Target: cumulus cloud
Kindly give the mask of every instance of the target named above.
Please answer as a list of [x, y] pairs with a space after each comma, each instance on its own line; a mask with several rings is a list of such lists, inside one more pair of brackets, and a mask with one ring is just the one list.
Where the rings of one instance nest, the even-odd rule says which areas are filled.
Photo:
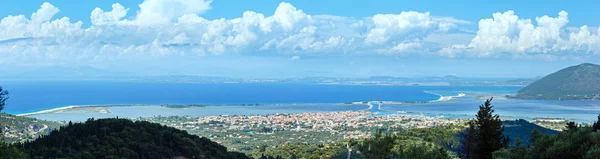
[[412, 11], [402, 12], [399, 14], [378, 14], [372, 17], [374, 27], [368, 32], [365, 42], [371, 44], [381, 44], [386, 42], [389, 40], [395, 40], [399, 38], [403, 38], [409, 36], [412, 34], [421, 34], [437, 30], [441, 28], [446, 31], [451, 27], [450, 24], [452, 23], [441, 23], [432, 19], [429, 12], [423, 13]]
[[598, 54], [600, 50], [600, 42], [597, 29], [585, 26], [576, 29], [568, 28], [568, 12], [562, 11], [555, 17], [545, 16], [539, 17], [534, 20], [520, 18], [512, 11], [501, 13], [494, 13], [491, 18], [479, 20], [479, 28], [475, 33], [461, 30], [461, 25], [469, 25], [471, 22], [449, 17], [433, 16], [428, 12], [403, 11], [397, 14], [377, 14], [370, 17], [358, 18], [329, 15], [311, 15], [287, 2], [280, 3], [271, 15], [249, 11], [244, 12], [237, 18], [205, 19], [202, 14], [211, 10], [211, 0], [146, 0], [138, 6], [139, 10], [135, 13], [129, 8], [118, 3], [112, 4], [110, 10], [95, 9], [90, 12], [90, 26], [82, 29], [82, 22], [74, 22], [67, 17], [54, 17], [61, 10], [49, 3], [43, 3], [38, 10], [29, 16], [21, 15], [13, 15], [2, 18], [0, 22], [0, 52], [5, 58], [0, 59], [0, 63], [8, 63], [28, 59], [51, 63], [102, 61], [111, 60], [153, 57], [174, 57], [207, 56], [226, 54], [282, 54], [287, 57], [299, 54], [317, 55], [324, 54], [384, 54], [388, 55], [409, 54], [424, 54], [454, 57], [465, 56], [486, 57], [507, 54], [517, 56], [532, 54], [558, 55], [567, 53], [578, 54]]
[[440, 50], [440, 54], [454, 57], [463, 54], [468, 54], [472, 56], [482, 57], [508, 55], [509, 56], [523, 56], [538, 55], [542, 54], [552, 56], [585, 55], [591, 53], [600, 53], [598, 38], [598, 31], [590, 31], [587, 26], [583, 26], [577, 31], [570, 31], [567, 27], [569, 20], [567, 11], [560, 11], [556, 17], [544, 16], [535, 18], [535, 23], [530, 19], [522, 19], [517, 16], [514, 11], [510, 10], [503, 13], [494, 13], [492, 18], [483, 19], [478, 22], [479, 28], [475, 36], [468, 45], [454, 45]]
[[213, 1], [211, 0], [155, 0], [146, 0], [142, 3], [138, 5], [140, 9], [137, 14], [136, 19], [136, 23], [140, 25], [145, 25], [166, 24], [170, 23], [175, 19], [183, 15], [188, 14], [200, 14], [205, 12], [211, 9], [210, 3]]
[[291, 54], [341, 54], [354, 53], [358, 54], [381, 53], [385, 54], [404, 53], [423, 53], [423, 38], [433, 34], [440, 35], [448, 34], [459, 25], [469, 23], [449, 17], [432, 17], [429, 12], [424, 13], [409, 11], [396, 14], [378, 14], [371, 17], [359, 18], [343, 17], [331, 15], [311, 15], [289, 3], [281, 2], [272, 15], [266, 15], [252, 11], [246, 11], [240, 17], [231, 19], [204, 19], [201, 14], [211, 9], [210, 0], [146, 0], [139, 5], [139, 11], [130, 14], [131, 9], [117, 3], [113, 4], [110, 10], [95, 9], [90, 12], [91, 27], [82, 28], [82, 22], [71, 22], [68, 17], [58, 18], [54, 16], [61, 10], [46, 2], [35, 12], [29, 18], [23, 15], [4, 17], [0, 23], [0, 51], [7, 56], [1, 62], [19, 61], [10, 59], [32, 59], [44, 62], [82, 62], [151, 57], [175, 57], [229, 54], [257, 54], [268, 53]]
[[18, 38], [47, 37], [58, 36], [60, 37], [71, 36], [82, 30], [81, 29], [82, 22], [70, 23], [68, 17], [64, 17], [53, 21], [50, 21], [53, 16], [59, 12], [59, 9], [51, 4], [46, 2], [41, 5], [41, 7], [28, 18], [23, 15], [11, 16], [13, 15], [8, 16], [4, 18], [0, 21], [0, 40], [6, 40]]
[[107, 12], [106, 12], [99, 8], [95, 8], [91, 13], [90, 19], [92, 24], [95, 25], [107, 25], [116, 24], [120, 22], [122, 18], [126, 16], [129, 9], [124, 8], [121, 4], [117, 3], [116, 3], [112, 5], [112, 10]]

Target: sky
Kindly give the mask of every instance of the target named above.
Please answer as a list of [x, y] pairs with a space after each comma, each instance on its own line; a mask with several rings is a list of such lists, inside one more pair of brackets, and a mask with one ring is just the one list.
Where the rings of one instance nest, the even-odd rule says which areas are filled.
[[286, 1], [264, 0], [259, 1], [217, 0], [116, 0], [90, 1], [51, 0], [27, 0], [23, 1], [0, 1], [0, 77], [103, 76], [140, 76], [187, 75], [237, 77], [312, 77], [316, 76], [337, 77], [396, 76], [410, 77], [421, 76], [506, 77], [524, 78], [542, 76], [572, 65], [600, 62], [599, 10], [595, 8], [600, 2], [592, 1], [565, 1], [541, 0], [523, 1], [509, 0], [492, 2], [459, 0], [453, 1], [440, 0], [424, 1], [384, 0], [365, 1], [349, 0], [296, 0]]

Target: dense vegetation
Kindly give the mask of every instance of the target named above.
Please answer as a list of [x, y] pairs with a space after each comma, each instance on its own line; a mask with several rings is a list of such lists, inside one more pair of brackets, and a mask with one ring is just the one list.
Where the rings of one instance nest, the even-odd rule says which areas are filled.
[[383, 133], [383, 131], [378, 132], [374, 137], [363, 139], [354, 139], [343, 141], [339, 141], [335, 144], [329, 144], [325, 145], [319, 144], [302, 144], [302, 143], [259, 148], [249, 152], [252, 156], [257, 158], [263, 155], [280, 157], [288, 159], [295, 158], [334, 158], [338, 159], [353, 158], [395, 158], [399, 159], [410, 158], [439, 158], [444, 159], [457, 157], [454, 153], [448, 150], [445, 146], [458, 145], [456, 133], [461, 130], [462, 125], [454, 125], [450, 126], [445, 126], [407, 130], [391, 133]]
[[531, 84], [518, 91], [514, 97], [528, 99], [539, 99], [562, 100], [570, 100], [591, 99], [600, 100], [600, 82], [598, 82], [600, 78], [600, 65], [586, 63], [583, 64], [566, 68], [546, 76]]
[[598, 127], [589, 126], [579, 127], [575, 123], [571, 122], [566, 125], [566, 130], [555, 135], [543, 135], [540, 131], [534, 130], [531, 135], [532, 137], [530, 140], [533, 144], [527, 147], [521, 144], [518, 144], [514, 147], [498, 151], [494, 153], [494, 157], [500, 159], [562, 159], [566, 158], [573, 159], [594, 159], [600, 157], [600, 132], [598, 132]]
[[205, 138], [201, 138], [197, 136], [189, 134], [185, 131], [153, 123], [141, 121], [134, 122], [124, 119], [100, 119], [98, 120], [90, 119], [84, 123], [77, 123], [62, 127], [48, 135], [43, 136], [31, 142], [27, 142], [18, 146], [23, 148], [27, 155], [31, 158], [41, 157], [46, 158], [127, 158], [131, 159], [140, 158], [172, 158], [176, 157], [195, 158], [248, 158], [246, 155], [234, 152], [227, 152], [227, 148]]
[[377, 133], [374, 137], [362, 140], [356, 146], [359, 151], [358, 153], [361, 154], [357, 157], [361, 157], [372, 159], [385, 159], [389, 158], [406, 159], [418, 158], [437, 159], [444, 159], [451, 158], [451, 156], [447, 150], [443, 146], [422, 140], [422, 138], [392, 134], [387, 134]]
[[538, 125], [534, 124], [522, 119], [518, 119], [520, 120], [508, 121], [503, 121], [503, 126], [505, 126], [505, 128], [503, 132], [503, 135], [512, 139], [510, 142], [510, 146], [516, 146], [517, 139], [520, 140], [520, 144], [524, 146], [527, 146], [532, 144], [529, 142], [531, 138], [531, 132], [535, 130], [539, 131], [543, 134], [550, 135], [555, 135], [558, 133], [557, 131], [542, 127]]
[[494, 114], [494, 110], [491, 104], [492, 99], [488, 99], [484, 104], [479, 106], [479, 110], [476, 115], [476, 120], [468, 122], [468, 129], [461, 134], [462, 138], [460, 156], [463, 158], [469, 159], [473, 158], [480, 159], [487, 159], [492, 158], [493, 152], [499, 150], [503, 148], [507, 148], [509, 143], [509, 139], [503, 135], [504, 128], [498, 114]]
[[250, 156], [255, 158], [259, 158], [263, 156], [279, 157], [287, 159], [306, 158], [347, 158], [347, 153], [346, 144], [342, 142], [338, 144], [330, 144], [324, 145], [320, 144], [316, 144], [300, 143], [284, 145], [279, 145], [271, 147], [264, 146], [260, 148], [248, 152]]

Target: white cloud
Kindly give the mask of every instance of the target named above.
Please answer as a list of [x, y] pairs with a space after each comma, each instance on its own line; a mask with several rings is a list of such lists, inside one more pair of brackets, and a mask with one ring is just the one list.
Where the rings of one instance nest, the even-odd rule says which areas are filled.
[[574, 56], [585, 55], [589, 53], [600, 53], [598, 37], [598, 31], [591, 32], [586, 26], [581, 27], [578, 31], [571, 30], [567, 28], [568, 21], [568, 13], [564, 11], [559, 12], [557, 17], [544, 16], [535, 18], [535, 23], [530, 19], [521, 19], [516, 15], [514, 11], [510, 10], [503, 13], [494, 13], [492, 18], [479, 20], [479, 29], [476, 35], [468, 45], [456, 45], [442, 49], [439, 54], [452, 56], [456, 56], [460, 54], [469, 54], [469, 56], [483, 57], [504, 55], [511, 56], [534, 56], [546, 54], [542, 56]]
[[600, 54], [600, 40], [598, 30], [585, 26], [575, 29], [568, 28], [568, 14], [564, 10], [555, 17], [544, 16], [533, 19], [521, 19], [512, 11], [493, 14], [492, 18], [484, 19], [478, 22], [479, 29], [474, 33], [462, 30], [460, 25], [469, 25], [470, 22], [449, 17], [433, 16], [428, 12], [405, 11], [398, 14], [377, 14], [371, 17], [358, 18], [329, 15], [310, 15], [288, 3], [280, 3], [272, 15], [266, 15], [252, 11], [245, 11], [239, 18], [225, 19], [205, 19], [201, 15], [210, 10], [211, 0], [146, 0], [139, 6], [140, 10], [134, 13], [127, 7], [117, 3], [111, 5], [112, 9], [107, 11], [97, 8], [90, 12], [91, 26], [82, 29], [82, 22], [73, 22], [67, 17], [55, 17], [60, 10], [49, 3], [43, 3], [39, 9], [29, 17], [21, 15], [3, 17], [0, 23], [0, 53], [6, 56], [0, 62], [7, 63], [30, 59], [36, 61], [49, 63], [64, 62], [81, 62], [152, 57], [171, 57], [204, 56], [227, 54], [283, 54], [287, 56], [299, 54], [423, 54], [456, 57], [464, 56], [479, 57], [493, 57], [502, 55], [515, 56], [525, 56], [531, 54], [546, 54], [550, 56], [560, 56], [567, 53], [577, 55]]
[[82, 22], [70, 23], [69, 18], [65, 17], [52, 21], [50, 21], [54, 15], [58, 13], [59, 9], [47, 2], [42, 4], [40, 8], [36, 12], [32, 13], [31, 17], [29, 19], [22, 15], [12, 16], [8, 16], [4, 18], [0, 21], [0, 40], [6, 40], [18, 38], [48, 37], [52, 37], [56, 36], [61, 37], [71, 36], [82, 30], [81, 29]]
[[[136, 58], [148, 56], [192, 56], [217, 54], [237, 54], [241, 53], [258, 54], [265, 52], [286, 54], [291, 53], [313, 54], [368, 53], [379, 52], [384, 49], [386, 53], [414, 52], [422, 46], [422, 39], [433, 33], [444, 34], [456, 26], [467, 22], [448, 17], [431, 17], [429, 13], [422, 13], [411, 11], [394, 14], [381, 14], [361, 19], [328, 15], [310, 15], [288, 3], [280, 3], [272, 16], [247, 10], [240, 18], [210, 20], [203, 18], [201, 14], [211, 9], [210, 0], [145, 0], [139, 7], [139, 11], [133, 15], [128, 16], [130, 9], [118, 3], [113, 4], [108, 12], [96, 7], [90, 14], [90, 20], [92, 24], [89, 28], [81, 28], [82, 22], [71, 22], [68, 17], [55, 19], [59, 9], [46, 2], [29, 18], [22, 15], [4, 17], [0, 24], [0, 40], [4, 40], [0, 45], [0, 51], [16, 57], [35, 55], [37, 60], [43, 61], [49, 59], [68, 61], [102, 60]], [[22, 40], [18, 38], [32, 38]]]
[[291, 60], [295, 60], [293, 61], [297, 60], [300, 60], [300, 56], [293, 56], [292, 55]]
[[400, 53], [404, 53], [410, 51], [416, 51], [423, 46], [421, 45], [423, 44], [416, 42], [409, 42], [407, 43], [401, 43], [397, 45], [390, 50], [392, 52]]
[[41, 23], [47, 21], [49, 21], [55, 14], [59, 12], [59, 9], [47, 2], [46, 2], [42, 4], [41, 8], [31, 15], [31, 22], [36, 23]]
[[365, 43], [370, 44], [382, 44], [387, 42], [390, 40], [395, 40], [409, 36], [414, 35], [420, 35], [443, 28], [445, 28], [441, 30], [446, 30], [451, 27], [451, 23], [440, 23], [432, 19], [429, 12], [421, 13], [413, 11], [403, 12], [399, 14], [378, 14], [372, 17], [374, 27], [370, 29], [365, 40]]
[[140, 9], [137, 14], [136, 19], [136, 24], [143, 25], [168, 24], [172, 22], [175, 19], [186, 14], [200, 14], [205, 12], [211, 9], [210, 2], [211, 4], [212, 0], [143, 0], [145, 1], [138, 5]]
[[105, 25], [116, 24], [120, 22], [122, 18], [126, 16], [129, 9], [124, 8], [121, 4], [117, 3], [116, 3], [112, 5], [112, 11], [106, 12], [99, 8], [95, 8], [91, 13], [90, 19], [92, 24], [95, 25]]

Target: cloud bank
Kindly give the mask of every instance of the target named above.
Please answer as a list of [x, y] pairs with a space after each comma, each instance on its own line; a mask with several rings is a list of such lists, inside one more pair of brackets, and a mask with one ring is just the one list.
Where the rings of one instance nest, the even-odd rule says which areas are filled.
[[449, 17], [433, 16], [428, 12], [404, 11], [397, 14], [377, 14], [370, 17], [356, 18], [331, 15], [311, 15], [289, 3], [281, 2], [272, 16], [247, 10], [240, 17], [232, 19], [204, 19], [202, 14], [211, 10], [211, 0], [146, 0], [137, 7], [140, 10], [133, 14], [130, 9], [118, 3], [113, 4], [111, 10], [94, 9], [90, 14], [91, 26], [84, 28], [81, 21], [73, 22], [67, 17], [54, 17], [61, 10], [49, 3], [43, 3], [38, 10], [30, 15], [13, 15], [2, 18], [0, 24], [0, 64], [36, 65], [77, 62], [93, 62], [168, 57], [194, 57], [242, 54], [257, 55], [282, 55], [297, 60], [300, 56], [339, 55], [355, 54], [380, 56], [401, 55], [455, 57], [521, 57], [542, 55], [555, 57], [572, 56], [600, 56], [600, 38], [597, 27], [582, 26], [578, 28], [566, 27], [569, 21], [567, 11], [560, 11], [555, 17], [541, 16], [533, 20], [519, 18], [515, 12], [494, 13], [491, 18], [480, 19], [476, 33], [461, 29], [461, 25], [472, 25], [470, 22]]
[[599, 30], [592, 30], [587, 26], [582, 26], [576, 29], [566, 27], [568, 23], [568, 13], [565, 11], [560, 11], [556, 17], [543, 16], [535, 18], [535, 23], [530, 19], [521, 19], [516, 15], [514, 11], [510, 10], [503, 13], [494, 13], [492, 18], [479, 20], [479, 28], [475, 36], [469, 44], [459, 45], [455, 45], [445, 48], [440, 51], [441, 54], [453, 57], [462, 55], [484, 57], [505, 55], [514, 56], [528, 56], [533, 55], [558, 56], [579, 56], [600, 55], [600, 36], [598, 36]]

